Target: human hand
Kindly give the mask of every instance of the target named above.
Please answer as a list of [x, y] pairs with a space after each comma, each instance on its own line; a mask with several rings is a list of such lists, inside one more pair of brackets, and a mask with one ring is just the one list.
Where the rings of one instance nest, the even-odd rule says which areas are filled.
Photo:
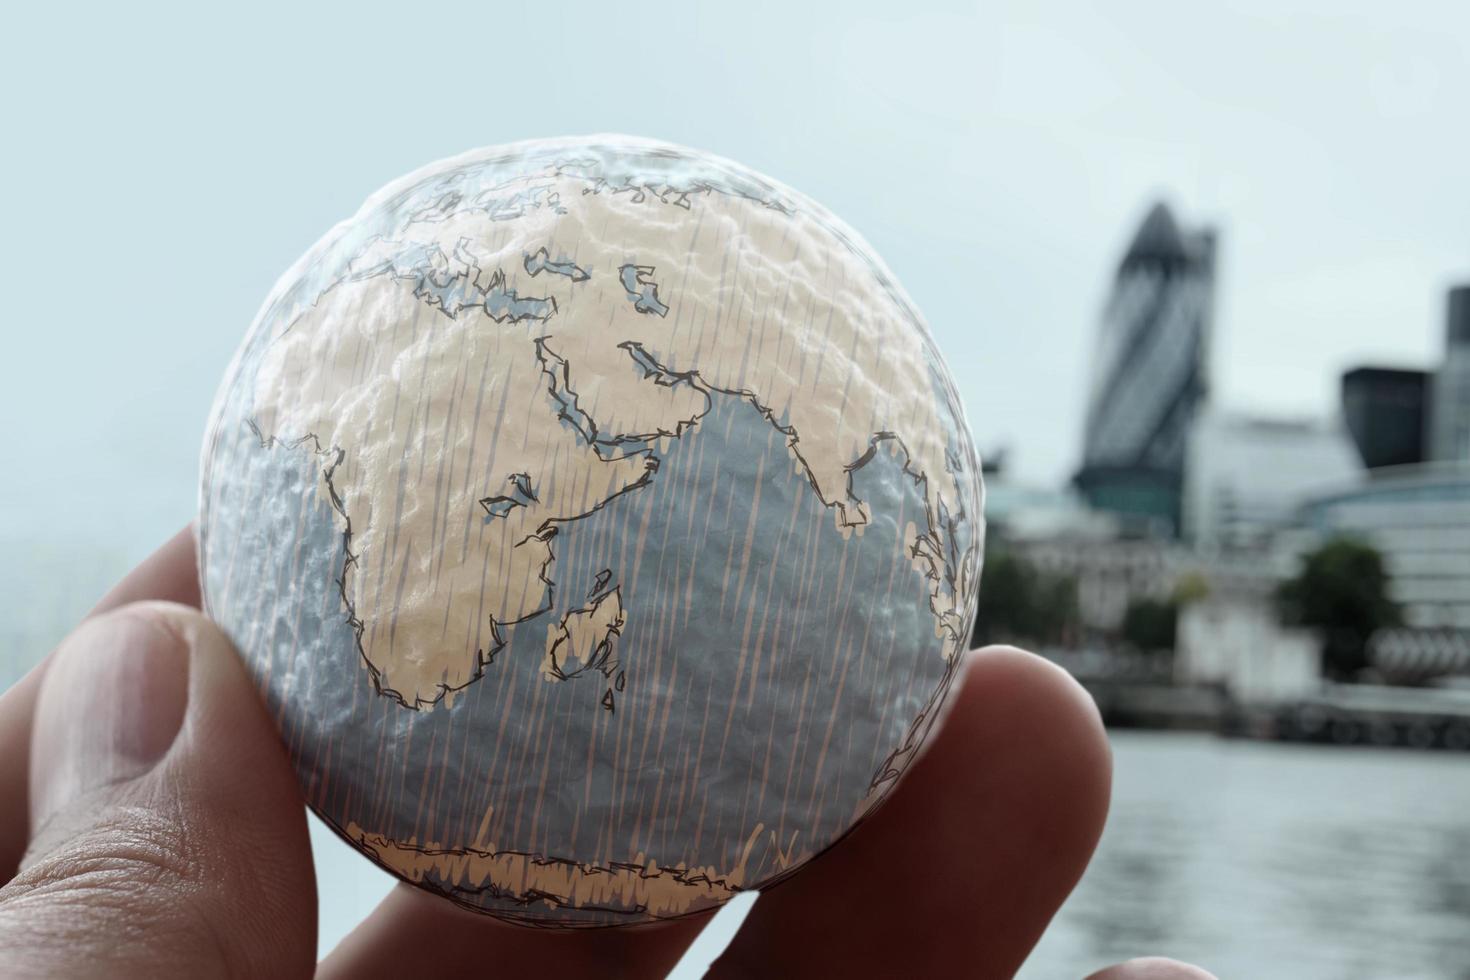
[[[0, 881], [0, 976], [204, 977], [216, 975], [354, 977], [584, 971], [601, 976], [663, 976], [707, 921], [708, 914], [639, 927], [561, 932], [523, 928], [475, 914], [402, 884], [325, 960], [316, 964], [316, 896], [306, 819], [297, 780], [253, 683], [225, 637], [199, 613], [193, 536], [186, 528], [124, 579], [43, 664], [0, 698]], [[1092, 701], [1065, 673], [1036, 657], [1005, 647], [970, 654], [931, 742], [881, 809], [803, 871], [764, 893], [711, 976], [1010, 976], [1018, 968], [1086, 866], [1107, 814], [1111, 756]], [[1207, 973], [1157, 959], [1124, 964], [1094, 976], [1103, 980], [1191, 980]]]

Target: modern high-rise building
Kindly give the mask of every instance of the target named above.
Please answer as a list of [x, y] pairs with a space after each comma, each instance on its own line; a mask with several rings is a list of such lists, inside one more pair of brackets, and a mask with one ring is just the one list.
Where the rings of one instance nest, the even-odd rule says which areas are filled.
[[1341, 406], [1343, 419], [1366, 468], [1415, 464], [1425, 461], [1430, 374], [1422, 370], [1375, 367], [1360, 367], [1343, 374], [1341, 381]]
[[1297, 522], [1300, 505], [1314, 494], [1357, 481], [1364, 470], [1352, 440], [1341, 422], [1261, 417], [1225, 412], [1213, 406], [1202, 412], [1191, 436], [1185, 486], [1183, 531], [1193, 546], [1208, 554], [1256, 551], [1270, 547], [1275, 535]]
[[1445, 462], [1470, 461], [1470, 285], [1462, 285], [1451, 290], [1448, 295], [1445, 358], [1434, 379], [1430, 427], [1430, 454], [1432, 459]]
[[1402, 605], [1406, 625], [1415, 628], [1454, 628], [1470, 630], [1470, 462], [1438, 462], [1376, 470], [1308, 499], [1301, 508], [1302, 524], [1316, 536], [1302, 544], [1307, 547], [1344, 534], [1366, 541], [1382, 553], [1389, 576], [1390, 596]]
[[1114, 512], [1170, 535], [1179, 534], [1187, 442], [1195, 417], [1206, 397], [1209, 344], [1212, 323], [1216, 240], [1213, 230], [1182, 231], [1166, 204], [1158, 203], [1149, 211], [1120, 262], [1103, 314], [1093, 361], [1082, 465], [1074, 480], [1093, 508]]
[[[1362, 369], [1343, 375], [1343, 417], [1370, 471], [1310, 496], [1300, 508], [1300, 524], [1312, 533], [1303, 548], [1341, 534], [1365, 539], [1384, 555], [1392, 597], [1402, 605], [1406, 627], [1393, 641], [1404, 648], [1438, 644], [1449, 634], [1417, 635], [1414, 630], [1459, 630], [1457, 643], [1470, 636], [1470, 286], [1460, 286], [1448, 292], [1444, 360], [1431, 372]], [[1411, 459], [1416, 391], [1420, 406], [1422, 461]]]

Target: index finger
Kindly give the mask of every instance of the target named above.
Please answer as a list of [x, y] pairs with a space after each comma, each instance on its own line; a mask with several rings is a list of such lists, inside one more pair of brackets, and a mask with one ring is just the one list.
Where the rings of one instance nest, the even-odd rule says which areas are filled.
[[109, 590], [87, 615], [88, 618], [132, 602], [157, 600], [173, 602], [196, 608], [200, 606], [199, 578], [196, 561], [196, 540], [192, 522], [180, 530]]
[[[49, 656], [0, 696], [0, 884], [12, 878], [27, 844], [29, 833], [29, 807], [28, 792], [31, 724], [35, 704]], [[131, 602], [152, 599], [164, 600], [199, 607], [199, 588], [193, 528], [187, 525], [124, 577], [90, 611], [86, 619]]]

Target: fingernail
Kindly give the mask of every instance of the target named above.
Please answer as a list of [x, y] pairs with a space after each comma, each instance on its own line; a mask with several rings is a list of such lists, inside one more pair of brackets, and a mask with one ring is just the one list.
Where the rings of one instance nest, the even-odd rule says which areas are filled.
[[102, 788], [144, 776], [165, 755], [181, 728], [188, 697], [189, 644], [159, 610], [126, 607], [85, 622], [58, 647], [47, 669], [32, 730], [30, 778], [30, 807], [33, 831], [58, 811]]

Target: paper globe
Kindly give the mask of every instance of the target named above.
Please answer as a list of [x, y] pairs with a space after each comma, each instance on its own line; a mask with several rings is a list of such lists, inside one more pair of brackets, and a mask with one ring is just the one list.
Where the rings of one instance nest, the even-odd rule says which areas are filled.
[[276, 286], [241, 347], [218, 394], [204, 449], [199, 533], [204, 602], [254, 671], [316, 813], [384, 869], [473, 909], [532, 924], [605, 925], [679, 916], [775, 881], [830, 845], [877, 804], [905, 768], [946, 693], [973, 622], [983, 533], [981, 473], [952, 381], [918, 312], [883, 263], [854, 231], [801, 194], [728, 161], [683, 148], [619, 136], [520, 143], [466, 154], [392, 183], [321, 240]]

